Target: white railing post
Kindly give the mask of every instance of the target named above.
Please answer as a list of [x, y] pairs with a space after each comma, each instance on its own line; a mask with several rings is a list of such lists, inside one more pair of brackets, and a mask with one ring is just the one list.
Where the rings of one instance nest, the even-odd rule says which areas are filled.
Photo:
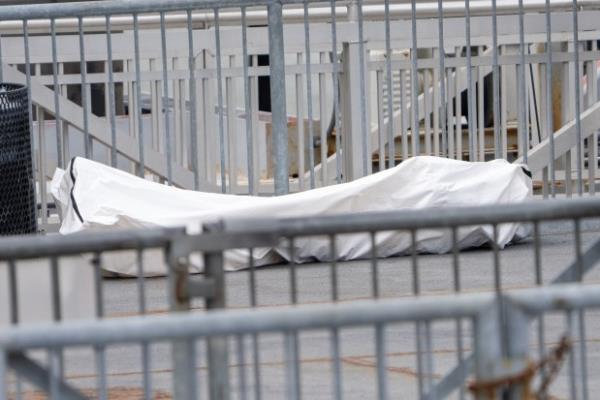
[[[342, 114], [343, 137], [342, 138], [343, 176], [346, 181], [350, 181], [370, 174], [372, 169], [371, 154], [370, 149], [367, 149], [367, 171], [364, 171], [363, 164], [363, 144], [362, 119], [369, 117], [366, 115], [361, 115], [361, 85], [365, 84], [361, 76], [360, 70], [360, 61], [361, 63], [360, 51], [361, 45], [356, 41], [351, 42], [344, 42], [343, 47], [342, 62], [343, 70], [340, 81], [341, 106]], [[369, 126], [368, 119], [366, 126]], [[368, 57], [363, 57], [364, 61]], [[368, 70], [365, 65], [364, 70]]]
[[271, 1], [268, 6], [269, 53], [270, 73], [270, 87], [272, 111], [272, 140], [274, 163], [274, 174], [275, 194], [280, 195], [287, 194], [289, 190], [288, 138], [285, 81], [285, 69], [283, 27], [282, 6], [281, 2], [277, 1]]

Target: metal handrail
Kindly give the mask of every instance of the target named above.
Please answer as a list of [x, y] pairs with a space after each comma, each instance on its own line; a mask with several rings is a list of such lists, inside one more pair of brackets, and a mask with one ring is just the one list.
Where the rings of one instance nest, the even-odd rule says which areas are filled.
[[268, 219], [230, 218], [224, 220], [223, 225], [226, 232], [237, 233], [276, 233], [283, 236], [303, 236], [406, 229], [448, 228], [459, 226], [494, 224], [513, 222], [529, 222], [553, 220], [587, 218], [600, 215], [600, 199], [592, 198], [539, 201], [532, 201], [527, 203], [496, 205], [492, 207], [485, 205], [474, 207], [450, 207], [436, 210], [428, 209], [362, 213], [346, 215], [331, 215], [296, 218]]
[[[309, 305], [269, 309], [236, 310], [216, 311], [202, 315], [185, 313], [157, 316], [132, 317], [125, 319], [115, 319], [60, 322], [39, 326], [31, 324], [0, 331], [0, 349], [15, 351], [36, 348], [73, 346], [91, 344], [98, 345], [196, 337], [207, 337], [264, 332], [284, 332], [314, 329], [326, 329], [394, 322], [408, 322], [475, 317], [490, 306], [497, 297], [496, 293], [470, 293], [466, 294], [404, 299], [359, 301], [345, 304]], [[516, 305], [533, 313], [600, 307], [600, 286], [572, 284], [511, 291], [502, 294]]]
[[[82, 23], [83, 31], [106, 31], [105, 15], [111, 15], [112, 30], [134, 29], [134, 16], [122, 14], [140, 14], [138, 20], [139, 28], [144, 29], [158, 28], [160, 24], [160, 16], [156, 14], [157, 10], [171, 14], [165, 16], [165, 27], [187, 27], [187, 13], [180, 11], [236, 7], [250, 7], [245, 16], [247, 24], [266, 25], [269, 15], [265, 8], [251, 9], [255, 7], [268, 5], [269, 0], [229, 0], [225, 1], [203, 0], [178, 0], [167, 3], [156, 1], [138, 1], [123, 2], [111, 0], [111, 1], [9, 6], [0, 6], [0, 30], [4, 33], [22, 33], [22, 20], [27, 20], [29, 31], [33, 33], [49, 33], [51, 28], [51, 19], [56, 19], [56, 32], [78, 32], [78, 17], [85, 17]], [[287, 0], [282, 2], [289, 6], [283, 9], [283, 23], [302, 23], [304, 18], [303, 8], [296, 5], [300, 0]], [[386, 15], [385, 8], [381, 1], [367, 2], [363, 6], [363, 20], [383, 21]], [[417, 18], [438, 18], [437, 1], [417, 2], [415, 11]], [[470, 3], [470, 16], [491, 16], [493, 12], [491, 0], [477, 0]], [[309, 19], [314, 22], [325, 22], [331, 20], [331, 6], [313, 6], [308, 9]], [[445, 1], [442, 8], [444, 17], [465, 17], [464, 2], [449, 2]], [[197, 27], [205, 27], [214, 25], [214, 11], [192, 12], [192, 23]], [[339, 1], [340, 5], [335, 8], [336, 20], [354, 20], [355, 12], [352, 8], [353, 1]], [[389, 5], [389, 16], [395, 18], [411, 18], [411, 3], [407, 2]], [[224, 25], [240, 25], [242, 20], [242, 14], [240, 10], [219, 12], [219, 24]], [[508, 0], [497, 5], [497, 15], [507, 15], [519, 13], [518, 0]], [[531, 0], [523, 3], [523, 11], [527, 13], [540, 13], [545, 11], [545, 0]], [[572, 0], [550, 0], [550, 11], [569, 11], [572, 6]], [[579, 10], [589, 10], [600, 9], [600, 0], [578, 0]], [[316, 4], [317, 0], [306, 0]], [[146, 13], [155, 13], [155, 15], [142, 15]]]

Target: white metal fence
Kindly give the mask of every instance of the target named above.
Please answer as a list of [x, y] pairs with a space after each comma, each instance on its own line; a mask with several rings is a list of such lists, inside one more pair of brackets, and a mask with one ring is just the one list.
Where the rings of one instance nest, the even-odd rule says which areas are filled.
[[359, 2], [230, 1], [224, 2], [197, 1], [169, 2], [118, 2], [0, 7], [1, 79], [29, 84], [31, 90], [39, 192], [42, 220], [46, 222], [48, 198], [46, 184], [56, 166], [63, 167], [71, 156], [84, 155], [144, 176], [187, 188], [238, 193], [282, 193], [351, 180], [394, 165], [412, 155], [427, 154], [476, 161], [499, 157], [526, 162], [534, 173], [536, 188], [546, 195], [594, 193], [597, 173], [598, 21], [600, 3], [594, 0]]
[[[479, 355], [468, 339], [478, 330], [463, 313], [481, 307], [489, 323], [525, 331], [507, 337], [504, 329], [484, 336], [485, 356], [498, 361], [504, 356], [525, 357], [524, 353], [510, 353], [507, 340], [528, 346], [530, 360], [549, 360], [557, 343], [565, 334], [569, 339], [568, 367], [553, 381], [552, 394], [558, 393], [583, 399], [598, 390], [592, 372], [597, 368], [595, 332], [598, 313], [574, 311], [558, 317], [538, 318], [532, 326], [513, 327], [511, 320], [524, 322], [518, 312], [507, 319], [491, 313], [493, 300], [524, 286], [547, 287], [532, 293], [534, 312], [558, 303], [548, 299], [588, 299], [587, 287], [596, 283], [600, 244], [597, 237], [600, 203], [596, 198], [540, 202], [502, 207], [402, 212], [301, 219], [227, 220], [200, 235], [186, 235], [180, 230], [161, 229], [58, 236], [19, 237], [0, 239], [0, 341], [8, 353], [8, 386], [10, 395], [31, 394], [32, 385], [58, 399], [68, 394], [105, 397], [117, 396], [125, 377], [134, 377], [141, 398], [166, 393], [181, 398], [193, 397], [197, 390], [213, 399], [235, 398], [310, 397], [318, 392], [335, 398], [338, 391], [376, 398], [403, 392], [410, 398], [466, 398], [469, 376], [485, 382], [499, 378], [496, 388], [516, 387], [511, 382], [527, 371], [520, 358], [514, 370], [493, 370], [475, 363]], [[305, 333], [300, 321], [325, 315], [316, 310], [273, 312], [290, 323], [275, 330], [288, 332], [283, 343], [268, 333], [260, 312], [240, 312], [233, 320], [228, 315], [204, 319], [204, 310], [302, 307], [323, 302], [330, 318], [339, 311], [327, 303], [346, 303], [350, 319], [368, 325], [367, 333], [344, 328], [347, 324], [323, 326], [321, 334]], [[330, 262], [304, 268], [295, 261], [278, 267], [275, 281], [265, 279], [276, 272], [254, 268], [252, 253], [268, 246], [288, 250], [293, 261], [296, 243], [316, 237], [329, 237]], [[378, 259], [377, 248], [389, 232], [405, 232], [413, 241], [434, 229], [445, 233], [450, 254], [430, 259], [409, 243], [408, 257]], [[455, 305], [463, 317], [443, 322], [420, 314], [401, 327], [381, 304], [394, 298], [391, 307], [405, 310], [398, 297], [419, 297], [433, 309], [442, 310], [455, 294], [467, 296]], [[494, 245], [497, 230], [511, 221], [531, 226], [532, 237], [516, 259]], [[114, 256], [130, 260], [137, 278], [125, 286], [127, 293], [117, 297], [107, 280], [102, 279], [103, 268]], [[473, 254], [458, 252], [465, 228], [475, 225], [490, 232], [490, 249]], [[345, 262], [336, 256], [336, 242], [356, 237], [369, 251], [364, 262]], [[235, 249], [247, 250], [247, 271], [225, 275], [223, 257]], [[416, 378], [404, 383], [392, 377], [398, 362], [398, 351], [410, 360]], [[170, 272], [164, 281], [143, 276], [149, 261], [162, 257]], [[360, 362], [376, 366], [377, 374], [361, 374], [348, 378], [342, 371]], [[189, 317], [141, 321], [136, 317], [169, 312], [194, 313]], [[59, 342], [43, 342], [43, 335], [55, 329], [39, 324], [39, 320], [60, 325]], [[39, 345], [15, 345], [17, 338], [31, 335], [36, 335]], [[194, 257], [200, 255], [204, 261], [204, 274], [192, 274]], [[536, 369], [535, 387], [551, 374], [549, 368]], [[65, 279], [74, 265], [78, 272], [75, 294], [72, 283]], [[139, 344], [110, 351], [109, 344], [122, 341]], [[71, 352], [74, 344], [92, 346], [93, 352]], [[216, 321], [237, 326], [237, 331], [220, 331]], [[29, 349], [40, 347], [50, 348], [50, 359]], [[556, 254], [556, 238], [565, 245], [567, 255]], [[566, 290], [548, 288], [571, 283], [579, 286]], [[86, 340], [73, 332], [80, 328], [90, 332]], [[195, 345], [183, 338], [210, 338]], [[377, 301], [360, 308], [353, 307], [365, 299]], [[381, 314], [381, 325], [367, 319]], [[379, 336], [373, 335], [373, 327], [380, 326]], [[172, 347], [155, 341], [173, 341]], [[107, 320], [106, 324], [84, 321]], [[505, 347], [494, 348], [497, 340]]]

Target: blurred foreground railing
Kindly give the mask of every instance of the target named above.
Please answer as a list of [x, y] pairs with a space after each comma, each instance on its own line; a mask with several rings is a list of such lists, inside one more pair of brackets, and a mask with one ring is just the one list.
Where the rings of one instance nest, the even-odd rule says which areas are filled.
[[[387, 369], [390, 362], [389, 348], [394, 344], [394, 337], [409, 325], [417, 327], [416, 340], [424, 343], [426, 360], [422, 362], [418, 377], [419, 388], [432, 389], [434, 373], [433, 355], [430, 348], [432, 331], [449, 320], [466, 321], [465, 334], [472, 338], [474, 353], [474, 382], [469, 386], [476, 398], [494, 398], [499, 395], [519, 396], [523, 394], [545, 396], [555, 376], [547, 379], [545, 373], [557, 373], [564, 363], [569, 376], [570, 398], [579, 398], [578, 393], [587, 389], [586, 382], [588, 371], [586, 364], [575, 364], [576, 356], [585, 354], [585, 341], [575, 345], [574, 316], [600, 307], [600, 286], [564, 285], [550, 288], [540, 288], [495, 294], [465, 294], [441, 297], [378, 301], [338, 305], [305, 306], [280, 310], [224, 311], [199, 316], [195, 315], [148, 316], [129, 319], [62, 323], [53, 325], [15, 328], [0, 332], [0, 397], [9, 396], [12, 392], [6, 378], [8, 370], [45, 372], [45, 365], [30, 361], [24, 354], [39, 349], [48, 355], [48, 375], [37, 376], [49, 390], [50, 398], [86, 398], [83, 393], [62, 381], [53, 359], [57, 353], [76, 346], [96, 349], [102, 355], [108, 348], [124, 344], [149, 346], [161, 341], [181, 341], [189, 345], [184, 374], [174, 376], [175, 398], [193, 399], [205, 391], [205, 383], [197, 369], [197, 354], [210, 347], [213, 339], [237, 345], [236, 368], [225, 366], [222, 372], [227, 375], [235, 368], [240, 380], [235, 385], [223, 380], [209, 395], [211, 399], [228, 399], [235, 395], [249, 398], [252, 388], [246, 378], [252, 367], [245, 362], [247, 339], [268, 336], [282, 339], [282, 345], [275, 348], [271, 343], [269, 352], [278, 354], [285, 369], [285, 392], [277, 398], [295, 399], [300, 397], [300, 361], [293, 345], [300, 335], [312, 337], [312, 344], [321, 346], [324, 338], [330, 337], [332, 386], [328, 391], [334, 399], [349, 394], [342, 390], [343, 384], [340, 345], [347, 332], [361, 328], [372, 332], [371, 340], [362, 342], [362, 346], [375, 346], [376, 392], [379, 398], [386, 399], [391, 394], [402, 393], [403, 398], [416, 397], [405, 384], [398, 393]], [[528, 338], [530, 321], [558, 311], [565, 334], [560, 339], [561, 347], [549, 354], [541, 353], [546, 359], [534, 364], [530, 359]], [[107, 398], [108, 388], [105, 380], [101, 380], [97, 389], [99, 398]], [[437, 393], [435, 389], [428, 398], [445, 398], [447, 393]], [[471, 373], [455, 378], [461, 386]], [[546, 360], [552, 360], [552, 372], [545, 371]], [[532, 384], [539, 380], [539, 390]]]
[[[186, 398], [197, 390], [209, 393], [211, 398], [226, 398], [230, 387], [257, 398], [270, 398], [267, 387], [279, 387], [283, 380], [272, 365], [286, 364], [285, 392], [290, 399], [315, 390], [314, 380], [330, 375], [332, 393], [355, 392], [364, 397], [397, 393], [400, 383], [389, 375], [396, 366], [396, 350], [414, 356], [416, 380], [400, 389], [410, 398], [444, 398], [454, 393], [466, 396], [465, 381], [474, 372], [481, 382], [521, 370], [499, 372], [485, 367], [490, 375], [479, 375], [477, 352], [469, 340], [476, 332], [466, 316], [438, 323], [423, 316], [397, 327], [395, 318], [376, 324], [365, 310], [379, 309], [379, 303], [353, 308], [357, 301], [421, 296], [434, 309], [443, 310], [447, 295], [479, 293], [458, 303], [480, 307], [512, 290], [576, 282], [582, 297], [588, 285], [594, 284], [600, 252], [600, 203], [595, 198], [497, 206], [332, 216], [276, 220], [228, 220], [207, 226], [203, 235], [187, 235], [181, 230], [165, 229], [9, 238], [0, 241], [0, 337], [20, 337], [9, 332], [35, 332], [34, 322], [72, 323], [83, 329], [87, 323], [73, 320], [106, 320], [113, 339], [81, 339], [88, 334], [72, 335], [73, 343], [93, 345], [94, 353], [75, 353], [61, 349], [71, 328], [59, 328], [60, 344], [47, 342], [52, 354], [48, 360], [35, 352], [15, 356], [11, 346], [8, 367], [17, 374], [7, 380], [10, 393], [31, 393], [31, 384], [58, 398], [67, 387], [55, 383], [60, 381], [90, 397], [98, 391], [99, 398], [119, 389], [124, 377], [117, 372], [124, 356], [144, 396], [172, 391], [177, 398]], [[282, 349], [274, 345], [280, 341], [267, 333], [270, 329], [242, 311], [235, 321], [247, 320], [238, 330], [218, 333], [229, 317], [183, 322], [161, 332], [160, 326], [186, 320], [187, 316], [158, 323], [156, 329], [146, 330], [127, 320], [134, 316], [170, 312], [199, 312], [218, 309], [305, 306], [314, 303], [345, 303], [358, 324], [371, 326], [365, 331], [346, 330], [333, 319], [321, 334], [287, 331]], [[572, 386], [582, 397], [596, 390], [596, 382], [586, 372], [593, 366], [596, 349], [593, 339], [596, 313], [568, 313], [567, 320], [550, 316], [535, 321], [531, 344], [539, 361], [547, 358], [564, 333], [571, 344], [567, 369], [557, 377], [553, 393], [569, 394]], [[522, 334], [507, 336], [499, 329], [500, 350], [491, 345], [499, 337], [486, 334], [487, 358], [523, 354]], [[502, 251], [495, 245], [496, 233], [512, 221], [530, 228], [531, 236], [521, 245]], [[323, 263], [302, 265], [293, 256], [298, 243], [325, 238], [323, 248], [332, 251]], [[289, 252], [291, 262], [274, 268], [255, 266], [253, 255], [267, 247]], [[433, 231], [447, 240], [448, 255], [422, 255], [414, 242]], [[378, 372], [367, 385], [345, 375], [345, 367], [373, 358]], [[474, 225], [490, 233], [483, 250], [459, 252], [460, 242]], [[409, 241], [407, 249], [387, 259], [377, 257], [389, 234], [402, 232]], [[366, 260], [347, 261], [337, 256], [336, 247], [349, 238], [366, 252]], [[132, 268], [121, 273], [137, 276], [134, 280], [117, 281], [101, 279], [115, 260]], [[226, 274], [224, 270], [231, 251], [247, 255], [246, 272]], [[103, 347], [112, 341], [135, 340], [143, 346], [124, 348], [115, 353]], [[167, 362], [172, 366], [173, 378], [157, 380], [157, 368]], [[148, 268], [163, 259], [167, 279], [151, 278], [162, 270]], [[314, 374], [324, 354], [331, 354], [326, 369]], [[73, 377], [73, 368], [83, 370], [88, 382]], [[197, 367], [200, 387], [190, 387]], [[199, 336], [210, 338], [197, 346], [190, 339]], [[489, 322], [514, 328], [513, 324], [501, 319]], [[281, 318], [295, 320], [294, 312], [284, 311]], [[508, 340], [518, 340], [518, 351], [507, 344]], [[173, 347], [153, 341], [167, 338]], [[492, 320], [498, 317], [487, 308], [485, 314]], [[534, 296], [544, 304], [543, 290]], [[297, 315], [317, 316], [310, 310]], [[90, 323], [89, 333], [101, 326]], [[261, 332], [245, 330], [250, 324]], [[201, 263], [205, 273], [196, 274]], [[236, 337], [232, 344], [224, 336]], [[517, 312], [515, 321], [523, 321]]]

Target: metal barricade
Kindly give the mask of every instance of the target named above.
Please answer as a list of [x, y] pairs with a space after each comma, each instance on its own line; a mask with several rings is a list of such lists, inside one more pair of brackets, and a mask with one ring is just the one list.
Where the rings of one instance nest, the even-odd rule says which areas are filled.
[[[372, 300], [348, 304], [303, 306], [281, 309], [222, 311], [199, 316], [190, 314], [62, 323], [40, 327], [20, 327], [0, 332], [0, 399], [14, 394], [14, 382], [8, 379], [8, 368], [36, 370], [38, 382], [44, 382], [51, 399], [65, 398], [82, 399], [90, 396], [102, 398], [120, 398], [118, 390], [110, 390], [106, 380], [100, 380], [95, 390], [82, 391], [73, 383], [61, 380], [52, 361], [57, 349], [68, 352], [73, 348], [101, 349], [101, 354], [123, 345], [134, 346], [141, 344], [156, 347], [163, 341], [179, 340], [188, 342], [194, 351], [188, 354], [189, 369], [179, 384], [185, 386], [185, 396], [175, 396], [179, 399], [204, 398], [207, 392], [204, 367], [199, 356], [210, 340], [218, 338], [235, 347], [236, 363], [226, 366], [222, 372], [236, 379], [213, 399], [244, 398], [284, 399], [314, 398], [423, 398], [415, 386], [431, 388], [441, 366], [432, 347], [415, 352], [417, 365], [421, 356], [426, 357], [416, 381], [400, 378], [395, 372], [408, 369], [394, 359], [398, 340], [414, 326], [425, 328], [423, 335], [416, 338], [432, 343], [432, 332], [444, 331], [448, 323], [457, 320], [466, 322], [465, 336], [472, 339], [474, 374], [454, 375], [455, 385], [466, 391], [467, 387], [477, 399], [546, 397], [556, 395], [577, 399], [588, 390], [588, 367], [585, 361], [586, 343], [578, 343], [573, 330], [573, 316], [588, 314], [600, 307], [600, 285], [562, 285], [554, 287], [529, 289], [501, 293], [465, 294], [395, 300]], [[552, 351], [542, 352], [540, 360], [530, 354], [529, 337], [531, 321], [544, 315], [549, 319], [551, 313], [558, 313], [558, 345]], [[246, 363], [248, 337], [260, 337], [260, 349], [273, 366], [270, 376], [263, 369], [261, 382], [247, 378], [256, 374], [255, 366]], [[298, 336], [310, 339], [318, 356], [312, 362], [312, 369], [301, 369], [307, 361], [299, 359], [293, 344]], [[368, 360], [363, 356], [348, 356], [350, 344], [357, 346], [364, 352], [374, 351]], [[356, 366], [374, 370], [360, 379], [347, 373]], [[35, 352], [48, 355], [46, 361], [28, 362], [23, 355]], [[426, 399], [447, 398], [448, 393], [433, 391]], [[557, 385], [558, 373], [568, 381], [567, 387]], [[153, 394], [146, 386], [139, 397], [152, 398]], [[327, 367], [316, 371], [319, 361]], [[337, 352], [344, 344], [345, 352]], [[163, 391], [156, 396], [167, 397]]]
[[[206, 227], [203, 234], [186, 236], [182, 230], [165, 229], [8, 239], [0, 240], [0, 259], [4, 261], [7, 289], [0, 307], [9, 305], [11, 325], [17, 329], [32, 327], [19, 313], [24, 299], [35, 290], [40, 311], [47, 307], [46, 321], [71, 320], [63, 293], [70, 289], [59, 277], [71, 255], [92, 254], [76, 262], [79, 271], [91, 270], [92, 276], [76, 282], [85, 289], [85, 281], [94, 300], [92, 311], [83, 318], [106, 319], [117, 325], [133, 315], [164, 313], [170, 310], [197, 314], [206, 308], [212, 312], [227, 308], [269, 308], [310, 303], [348, 303], [349, 308], [364, 298], [383, 300], [400, 297], [440, 297], [455, 293], [478, 292], [476, 296], [502, 296], [506, 290], [568, 282], [588, 283], [584, 276], [593, 275], [600, 253], [599, 235], [600, 201], [593, 199], [560, 200], [501, 206], [329, 216], [278, 220], [229, 219]], [[189, 398], [190, 371], [200, 368], [205, 391], [214, 399], [226, 398], [231, 388], [248, 379], [229, 374], [232, 363], [252, 369], [254, 398], [268, 398], [269, 382], [278, 376], [277, 359], [263, 348], [273, 342], [249, 331], [241, 353], [222, 337], [212, 336], [199, 350], [190, 340], [175, 333], [167, 345], [135, 347], [129, 346], [112, 353], [97, 347], [95, 355], [84, 356], [56, 350], [50, 365], [53, 372], [90, 394], [90, 390], [101, 389], [99, 397], [110, 395], [103, 388], [109, 388], [115, 396], [125, 396], [128, 390], [144, 390], [145, 396], [171, 393], [180, 398]], [[348, 368], [380, 368], [417, 378], [414, 398], [444, 398], [457, 390], [465, 396], [464, 379], [474, 371], [476, 355], [468, 340], [472, 332], [466, 319], [457, 319], [439, 327], [441, 334], [430, 336], [431, 325], [418, 323], [387, 336], [402, 339], [394, 345], [400, 353], [390, 352], [390, 366], [375, 366], [371, 361], [374, 354], [385, 354], [385, 348], [362, 348], [359, 335], [333, 330], [331, 352]], [[346, 235], [355, 235], [363, 245], [371, 246], [383, 232], [404, 231], [414, 241], [424, 230], [445, 229], [449, 238], [450, 255], [420, 255], [412, 244], [407, 255], [382, 259], [372, 250], [366, 260], [340, 261], [335, 257], [336, 243]], [[226, 274], [223, 267], [231, 249], [247, 249], [247, 255], [264, 248], [288, 249], [293, 254], [294, 243], [315, 236], [327, 237], [332, 251], [331, 261], [304, 265], [295, 263], [257, 268], [249, 256], [246, 272]], [[516, 221], [531, 225], [532, 236], [523, 244], [515, 244], [502, 251], [491, 240], [488, 248], [458, 252], [462, 226], [489, 226], [492, 233], [504, 224]], [[286, 340], [286, 348], [295, 360], [302, 360], [303, 368], [293, 368], [297, 391], [311, 393], [311, 374], [323, 367], [322, 349], [314, 346], [314, 337], [291, 334]], [[31, 393], [27, 380], [47, 391], [53, 390], [36, 355], [27, 359], [18, 358], [12, 365], [23, 379], [9, 380], [15, 392]], [[117, 250], [123, 257], [132, 257], [139, 276], [134, 280], [102, 280], [102, 266]], [[535, 322], [537, 359], [545, 359], [556, 338], [556, 321], [549, 317]], [[581, 346], [594, 346], [586, 334], [586, 317], [594, 327], [595, 315], [570, 314], [570, 336]], [[164, 258], [169, 277], [155, 279], [143, 276], [145, 256]], [[46, 275], [24, 282], [28, 259], [39, 259]], [[393, 365], [403, 353], [415, 357], [415, 366]], [[581, 372], [588, 361], [585, 349], [577, 352], [576, 364]], [[189, 275], [196, 260], [203, 259], [204, 274]], [[49, 299], [40, 301], [39, 282], [47, 282]], [[163, 371], [173, 370], [173, 378], [151, 383]], [[582, 381], [582, 397], [591, 389]], [[433, 364], [445, 367], [430, 375]], [[486, 385], [473, 387], [482, 391], [493, 379], [489, 375]], [[385, 381], [371, 387], [386, 388]], [[577, 372], [576, 379], [585, 379]], [[357, 372], [358, 382], [363, 375]]]
[[[245, 248], [247, 256], [247, 272], [226, 275], [223, 291], [228, 307], [267, 307], [308, 303], [348, 302], [362, 299], [433, 295], [476, 291], [501, 293], [507, 289], [584, 281], [584, 277], [597, 265], [600, 254], [600, 202], [592, 199], [537, 201], [531, 203], [432, 210], [421, 210], [279, 219], [227, 219], [216, 225], [204, 237], [211, 237], [221, 250], [211, 256], [211, 271], [218, 271], [213, 262], [220, 262], [220, 269], [224, 270], [228, 251]], [[433, 387], [419, 387], [419, 396], [424, 398], [433, 391], [446, 395], [456, 388], [456, 376], [466, 376], [473, 367], [472, 356], [463, 355], [468, 345], [464, 342], [465, 327], [458, 320], [453, 329], [459, 356], [459, 364]], [[294, 259], [295, 244], [313, 237], [328, 238], [330, 254], [327, 262], [304, 265], [298, 264]], [[405, 231], [411, 242], [401, 257], [378, 259], [378, 236], [391, 231]], [[448, 255], [420, 255], [415, 244], [419, 235], [432, 229], [445, 232], [450, 244]], [[524, 243], [512, 245], [503, 252], [496, 244], [499, 228], [504, 224], [518, 222], [530, 228], [531, 235]], [[459, 253], [460, 229], [471, 226], [487, 227], [490, 233], [487, 248]], [[253, 253], [265, 247], [275, 247], [287, 253], [292, 262], [277, 266], [277, 270], [255, 267]], [[336, 253], [337, 243], [350, 236], [371, 250], [365, 260], [341, 261]], [[173, 251], [180, 257], [186, 257], [199, 250], [206, 250], [199, 237], [189, 236], [179, 241]], [[541, 352], [545, 347], [545, 330], [543, 319], [537, 326], [537, 343]], [[417, 326], [415, 346], [419, 355], [429, 345], [420, 340], [424, 327]], [[584, 323], [580, 318], [577, 332], [579, 342], [586, 342]], [[187, 296], [178, 300], [192, 304], [193, 293], [190, 289]], [[301, 341], [296, 338], [292, 345], [298, 358]], [[198, 286], [194, 281], [205, 278], [188, 277], [188, 287]], [[416, 375], [423, 376], [424, 361], [420, 360]], [[254, 352], [254, 364], [261, 364], [260, 353]], [[186, 281], [186, 268], [179, 270], [182, 282]], [[222, 349], [222, 359], [227, 359], [226, 349]]]

